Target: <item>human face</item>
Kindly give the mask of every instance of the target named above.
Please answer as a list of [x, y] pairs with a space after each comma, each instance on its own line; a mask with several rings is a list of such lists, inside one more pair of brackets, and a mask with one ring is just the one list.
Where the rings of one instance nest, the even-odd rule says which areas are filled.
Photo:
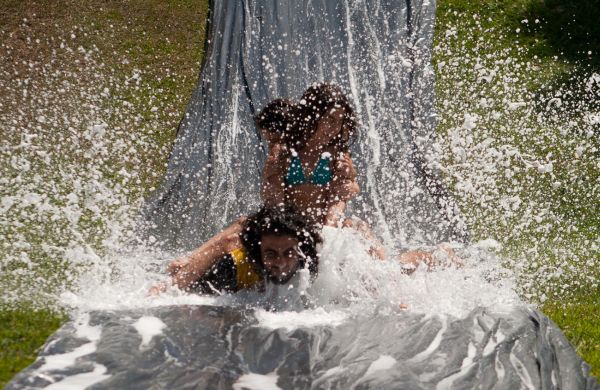
[[271, 147], [276, 144], [280, 144], [283, 143], [283, 138], [282, 134], [279, 133], [274, 131], [270, 131], [266, 129], [261, 128], [258, 130], [260, 130], [262, 137], [266, 140], [270, 147]]
[[328, 144], [332, 139], [340, 135], [342, 129], [343, 121], [344, 110], [341, 108], [333, 108], [320, 119], [317, 124], [317, 128], [314, 137], [317, 142], [322, 145]]
[[267, 272], [269, 280], [277, 284], [285, 284], [294, 276], [299, 266], [301, 257], [298, 246], [299, 242], [295, 237], [285, 235], [281, 236], [272, 234], [262, 235], [261, 244], [261, 256], [264, 267]]

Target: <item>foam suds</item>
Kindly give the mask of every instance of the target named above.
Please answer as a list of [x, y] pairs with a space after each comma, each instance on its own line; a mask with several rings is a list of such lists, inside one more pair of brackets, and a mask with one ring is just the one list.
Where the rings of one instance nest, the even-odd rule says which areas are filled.
[[437, 350], [441, 342], [443, 335], [447, 328], [447, 321], [445, 317], [441, 317], [442, 325], [439, 331], [438, 331], [433, 339], [426, 349], [420, 352], [416, 355], [412, 357], [409, 361], [414, 363], [418, 363], [422, 361], [426, 358], [430, 356], [433, 352]]
[[281, 390], [281, 388], [277, 386], [277, 376], [273, 373], [265, 375], [251, 373], [241, 376], [233, 386], [233, 390]]
[[[460, 268], [451, 267], [437, 269], [430, 272], [421, 267], [411, 275], [405, 275], [398, 261], [392, 256], [384, 261], [377, 260], [368, 255], [365, 243], [350, 229], [325, 228], [323, 232], [325, 242], [321, 251], [321, 256], [319, 276], [307, 290], [307, 294], [318, 306], [329, 307], [347, 306], [354, 303], [382, 304], [397, 308], [402, 304], [407, 305], [409, 310], [429, 314], [448, 314], [456, 316], [464, 315], [477, 306], [509, 306], [522, 303], [514, 291], [511, 273], [503, 268], [498, 257], [486, 249], [487, 245], [475, 244], [468, 247], [455, 245], [455, 251], [464, 262], [464, 266]], [[436, 248], [423, 248], [431, 251]]]
[[37, 369], [37, 372], [42, 373], [55, 370], [63, 369], [73, 365], [78, 357], [84, 356], [94, 352], [96, 349], [96, 342], [100, 339], [101, 333], [101, 326], [89, 326], [89, 314], [84, 313], [75, 320], [74, 324], [77, 337], [87, 339], [90, 341], [82, 345], [70, 352], [58, 355], [52, 355], [44, 357], [45, 363]]
[[94, 370], [91, 372], [73, 375], [62, 380], [45, 387], [46, 390], [78, 390], [87, 388], [110, 377], [110, 375], [105, 375], [107, 368], [101, 364], [93, 363]]
[[[89, 314], [84, 313], [77, 318], [74, 322], [76, 336], [80, 338], [84, 338], [90, 341], [82, 345], [67, 353], [44, 356], [44, 364], [37, 369], [33, 375], [45, 378], [52, 378], [47, 373], [63, 370], [75, 365], [78, 358], [88, 355], [96, 351], [96, 345], [101, 335], [101, 326], [89, 326]], [[88, 372], [66, 377], [46, 387], [48, 389], [78, 389], [85, 388], [101, 381], [109, 377], [109, 375], [105, 375], [107, 368], [99, 363], [93, 363], [93, 372]], [[50, 348], [51, 344], [46, 347]]]
[[142, 316], [132, 325], [138, 332], [142, 337], [142, 341], [140, 345], [140, 350], [148, 346], [153, 337], [162, 334], [163, 329], [166, 327], [166, 324], [158, 318], [150, 316]]
[[302, 327], [331, 326], [337, 326], [343, 323], [349, 316], [349, 314], [340, 310], [327, 311], [321, 307], [316, 309], [308, 309], [301, 312], [293, 312], [289, 311], [279, 312], [274, 312], [262, 310], [258, 310], [255, 314], [260, 326], [272, 329], [278, 329], [282, 328], [290, 331]]
[[519, 376], [521, 380], [522, 385], [529, 390], [535, 390], [536, 387], [533, 384], [531, 376], [525, 368], [525, 366], [521, 360], [515, 355], [514, 350], [519, 347], [519, 343], [520, 342], [516, 341], [513, 348], [509, 354], [509, 360], [511, 364], [515, 369], [516, 372]]
[[387, 355], [382, 355], [376, 360], [371, 363], [366, 372], [364, 376], [368, 376], [373, 374], [379, 371], [391, 369], [395, 365], [397, 361], [394, 357]]
[[470, 366], [473, 362], [473, 359], [476, 355], [477, 350], [475, 346], [471, 341], [468, 346], [468, 350], [467, 357], [465, 357], [462, 363], [461, 368], [465, 368]]
[[[148, 254], [123, 255], [105, 260], [121, 267], [115, 273], [119, 276], [108, 280], [98, 278], [94, 268], [80, 276], [81, 283], [78, 291], [66, 292], [61, 295], [62, 304], [80, 311], [101, 310], [120, 310], [171, 305], [221, 305], [258, 306], [282, 312], [301, 311], [307, 306], [315, 309], [302, 316], [298, 316], [298, 322], [304, 326], [319, 325], [321, 320], [338, 322], [356, 313], [387, 308], [393, 312], [398, 311], [401, 305], [407, 305], [409, 311], [430, 314], [464, 315], [477, 306], [498, 307], [522, 304], [513, 289], [511, 274], [501, 266], [500, 261], [488, 248], [490, 242], [466, 247], [456, 245], [455, 249], [466, 265], [460, 268], [449, 267], [428, 271], [421, 267], [411, 275], [405, 275], [400, 264], [394, 257], [384, 261], [374, 259], [368, 254], [365, 242], [351, 229], [325, 228], [318, 277], [311, 284], [307, 270], [301, 270], [286, 286], [269, 285], [264, 293], [247, 291], [232, 295], [214, 296], [204, 296], [184, 293], [174, 288], [157, 296], [148, 296], [148, 289], [157, 282], [169, 280], [162, 270], [174, 256], [162, 253], [159, 257]], [[290, 321], [282, 316], [264, 312], [259, 319], [271, 328], [278, 322], [283, 327], [292, 326]]]

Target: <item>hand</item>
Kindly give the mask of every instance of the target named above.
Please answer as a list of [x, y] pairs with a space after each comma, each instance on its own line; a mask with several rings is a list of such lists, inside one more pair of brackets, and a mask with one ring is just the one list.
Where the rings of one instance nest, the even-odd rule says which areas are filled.
[[410, 250], [399, 255], [398, 259], [402, 266], [403, 273], [408, 274], [412, 274], [418, 267], [421, 263], [425, 263], [430, 270], [431, 268], [433, 259], [432, 258], [432, 254], [428, 252], [417, 250]]
[[285, 156], [285, 146], [281, 143], [272, 143], [269, 148], [269, 152], [267, 156], [267, 163], [274, 164], [275, 164], [281, 161]]
[[464, 266], [464, 262], [459, 258], [451, 247], [447, 244], [440, 244], [434, 252], [432, 253], [420, 250], [413, 250], [402, 253], [399, 257], [399, 261], [403, 264], [403, 269], [406, 274], [412, 274], [418, 267], [422, 263], [426, 264], [429, 272], [437, 267], [446, 268], [453, 265], [459, 268]]
[[357, 173], [351, 158], [348, 153], [344, 153], [336, 162], [336, 172], [339, 172], [339, 175], [345, 179], [352, 181], [356, 179]]
[[325, 220], [325, 225], [333, 227], [341, 227], [343, 223], [344, 214], [346, 203], [342, 201], [339, 201], [329, 206]]
[[150, 288], [147, 294], [147, 296], [157, 296], [161, 294], [159, 293], [165, 292], [167, 288], [167, 286], [164, 282], [160, 282]]
[[356, 170], [348, 153], [340, 155], [339, 159], [335, 161], [334, 176], [334, 184], [332, 187], [332, 198], [338, 200], [347, 201], [355, 197], [360, 192], [360, 188], [356, 180]]
[[433, 257], [439, 265], [445, 268], [453, 265], [457, 268], [462, 268], [465, 264], [460, 257], [458, 257], [450, 245], [445, 243], [439, 245], [437, 250], [433, 252]]
[[173, 276], [178, 273], [181, 269], [183, 267], [187, 264], [189, 260], [186, 258], [180, 258], [171, 262], [167, 267], [167, 273], [171, 276]]

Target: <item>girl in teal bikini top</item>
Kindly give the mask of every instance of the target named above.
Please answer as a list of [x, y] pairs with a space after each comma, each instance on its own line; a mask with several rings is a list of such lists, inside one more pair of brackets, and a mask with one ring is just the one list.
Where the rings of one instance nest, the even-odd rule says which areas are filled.
[[322, 153], [322, 154], [310, 176], [310, 181], [307, 181], [300, 157], [293, 149], [292, 151], [292, 156], [285, 180], [286, 185], [312, 184], [322, 186], [329, 184], [333, 179], [333, 175], [330, 166], [331, 159], [331, 154], [327, 152]]

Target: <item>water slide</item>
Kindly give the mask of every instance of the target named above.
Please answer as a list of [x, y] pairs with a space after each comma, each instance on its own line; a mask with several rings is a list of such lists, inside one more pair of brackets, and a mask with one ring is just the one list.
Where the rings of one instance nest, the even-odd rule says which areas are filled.
[[[103, 308], [82, 309], [48, 340], [36, 362], [13, 379], [6, 389], [124, 388], [315, 389], [348, 388], [409, 389], [600, 389], [589, 370], [557, 326], [538, 311], [505, 294], [507, 281], [496, 275], [497, 262], [482, 271], [483, 256], [476, 253], [463, 269], [403, 276], [392, 262], [367, 262], [351, 238], [327, 236], [319, 278], [305, 293], [321, 303], [308, 309], [282, 308], [274, 313], [236, 297], [165, 296], [148, 301], [139, 272], [128, 272], [122, 286], [133, 295], [121, 296], [112, 285], [105, 296], [93, 288]], [[201, 78], [180, 127], [164, 185], [147, 205], [146, 215], [154, 224], [152, 234], [180, 249], [196, 245], [238, 215], [253, 211], [260, 203], [258, 187], [265, 147], [251, 122], [252, 115], [274, 97], [297, 98], [312, 81], [329, 80], [340, 84], [351, 96], [363, 126], [352, 153], [360, 173], [361, 195], [350, 210], [373, 222], [379, 234], [396, 246], [468, 238], [458, 210], [436, 178], [435, 157], [429, 149], [434, 132], [433, 75], [429, 60], [436, 4], [426, 1], [350, 1], [242, 0], [214, 2], [211, 6], [209, 44]], [[295, 299], [296, 289], [277, 292], [279, 297]], [[409, 304], [409, 311], [398, 310], [397, 298]]]
[[[202, 306], [172, 306], [132, 311], [126, 313], [96, 312], [67, 324], [52, 337], [38, 361], [15, 378], [5, 389], [80, 388], [91, 384], [93, 389], [233, 389], [237, 390], [306, 389], [599, 389], [562, 333], [547, 318], [532, 310], [516, 309], [508, 313], [497, 314], [481, 308], [460, 319], [420, 315], [390, 316], [381, 315], [345, 321], [337, 326], [331, 326], [331, 318], [308, 327], [297, 325], [299, 316], [286, 324], [287, 328], [269, 321], [269, 313], [228, 307]], [[70, 359], [73, 364], [67, 369], [55, 370]], [[315, 313], [304, 313], [304, 320], [317, 317]]]
[[148, 202], [146, 213], [152, 235], [173, 248], [193, 248], [239, 216], [248, 214], [260, 206], [259, 185], [266, 148], [253, 124], [253, 116], [275, 97], [297, 99], [312, 82], [327, 81], [339, 84], [351, 98], [362, 125], [359, 136], [352, 149], [362, 191], [358, 199], [351, 202], [349, 212], [372, 222], [380, 236], [392, 247], [403, 247], [413, 244], [429, 244], [451, 240], [466, 241], [468, 234], [458, 208], [440, 183], [435, 169], [436, 157], [431, 149], [436, 121], [434, 107], [434, 74], [430, 62], [435, 10], [435, 2], [429, 0], [339, 1], [252, 0], [235, 2], [212, 2], [206, 55], [199, 82], [180, 126], [163, 185]]

